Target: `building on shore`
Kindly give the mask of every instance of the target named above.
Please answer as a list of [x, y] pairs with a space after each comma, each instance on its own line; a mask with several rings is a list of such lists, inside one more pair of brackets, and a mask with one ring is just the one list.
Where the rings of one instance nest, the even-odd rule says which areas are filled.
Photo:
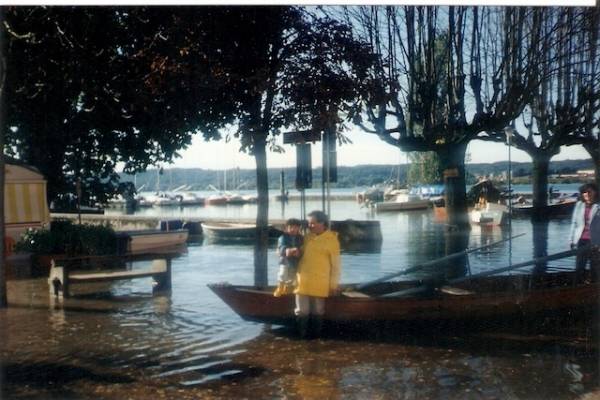
[[7, 159], [5, 165], [5, 191], [4, 195], [5, 207], [5, 244], [10, 248], [21, 236], [28, 228], [40, 228], [49, 226], [50, 218], [46, 195], [47, 183], [43, 175], [35, 168], [19, 162], [19, 160]]

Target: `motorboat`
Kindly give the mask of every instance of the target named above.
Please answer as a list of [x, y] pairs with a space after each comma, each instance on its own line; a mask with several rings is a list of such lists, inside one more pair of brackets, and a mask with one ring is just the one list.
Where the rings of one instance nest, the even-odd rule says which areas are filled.
[[[543, 210], [543, 214], [549, 217], [562, 217], [571, 215], [577, 202], [577, 197], [565, 195], [550, 199], [548, 203]], [[523, 216], [531, 216], [535, 210], [532, 201], [521, 197], [519, 197], [512, 205], [512, 214], [518, 217]]]
[[205, 200], [205, 204], [210, 205], [223, 205], [227, 204], [227, 196], [219, 194], [215, 194], [208, 196]]
[[204, 205], [205, 201], [204, 197], [199, 196], [192, 192], [184, 192], [176, 195], [176, 197], [180, 199], [179, 200], [180, 205], [184, 206], [197, 205]]
[[136, 203], [136, 207], [151, 207], [155, 204], [152, 198], [148, 198], [147, 196], [138, 195], [135, 197]]
[[160, 207], [165, 206], [172, 206], [179, 205], [179, 200], [174, 197], [168, 193], [164, 192], [157, 192], [147, 196], [145, 196], [145, 200], [150, 203], [154, 206]]
[[494, 203], [486, 202], [485, 203], [476, 205], [469, 213], [471, 223], [482, 225], [493, 225], [495, 226], [504, 224], [508, 218], [508, 208], [506, 205]]
[[376, 211], [397, 211], [420, 210], [429, 208], [432, 204], [430, 199], [424, 198], [420, 195], [404, 191], [401, 191], [394, 196], [393, 200], [375, 203], [374, 207]]
[[226, 195], [226, 203], [229, 204], [246, 204], [247, 202], [242, 195], [234, 193], [232, 194], [230, 194]]

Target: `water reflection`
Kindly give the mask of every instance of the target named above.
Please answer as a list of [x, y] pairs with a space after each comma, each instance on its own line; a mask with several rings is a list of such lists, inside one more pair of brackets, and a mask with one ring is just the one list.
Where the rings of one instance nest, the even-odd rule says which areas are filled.
[[[474, 225], [471, 230], [471, 234], [472, 238], [471, 242], [475, 247], [479, 247], [488, 246], [494, 243], [508, 238], [509, 232], [504, 226], [484, 225]], [[490, 251], [489, 249], [485, 250], [489, 253]]]
[[[429, 260], [445, 256], [445, 248], [444, 241], [434, 239], [443, 236], [444, 226], [432, 223], [428, 212], [418, 211], [412, 211], [398, 215], [398, 236], [404, 236], [408, 239], [405, 241], [407, 264], [412, 265], [420, 264], [425, 260]], [[386, 234], [382, 221], [382, 230], [384, 230], [384, 242], [390, 236]]]
[[172, 302], [170, 296], [162, 294], [164, 295], [154, 296], [152, 299], [152, 308], [155, 314], [168, 314], [171, 310], [171, 306]]
[[581, 366], [577, 364], [567, 361], [563, 367], [566, 374], [570, 381], [568, 385], [569, 389], [572, 393], [579, 394], [583, 393], [584, 389], [582, 382], [584, 376], [581, 371]]
[[[446, 229], [444, 233], [445, 243], [445, 254], [448, 255], [462, 252], [467, 249], [470, 237], [470, 231], [462, 230]], [[468, 255], [465, 255], [454, 259], [446, 266], [443, 277], [447, 280], [464, 276], [469, 272], [468, 265]]]
[[326, 376], [322, 374], [321, 362], [323, 362], [317, 353], [314, 358], [309, 358], [297, 359], [295, 365], [297, 370], [293, 379], [293, 386], [292, 393], [304, 399], [338, 399], [342, 398], [338, 388], [337, 382], [340, 381], [342, 373], [338, 370], [331, 373]]
[[[532, 236], [533, 240], [533, 258], [539, 258], [544, 257], [548, 255], [548, 239], [549, 221], [535, 221], [534, 222], [532, 218], [532, 222], [533, 234]], [[547, 271], [548, 263], [543, 261], [535, 264], [533, 274], [541, 274]]]
[[56, 307], [54, 311], [48, 314], [49, 323], [49, 327], [54, 331], [59, 333], [67, 328], [68, 328], [67, 321], [65, 315], [64, 309]]
[[364, 253], [369, 254], [381, 253], [382, 243], [377, 241], [373, 242], [369, 242], [353, 241], [354, 242], [349, 242], [341, 244], [341, 251], [345, 253], [352, 254], [360, 254]]
[[[1, 398], [87, 398], [113, 390], [111, 398], [157, 398], [164, 391], [166, 398], [235, 397], [274, 398], [528, 398], [573, 398], [581, 394], [593, 395], [599, 385], [597, 322], [581, 327], [568, 325], [538, 326], [531, 332], [490, 330], [479, 333], [451, 331], [411, 332], [383, 328], [384, 332], [307, 342], [300, 341], [278, 329], [243, 321], [209, 290], [205, 284], [226, 281], [238, 284], [253, 284], [253, 244], [236, 243], [225, 246], [205, 241], [188, 246], [188, 253], [172, 261], [172, 290], [169, 296], [151, 296], [148, 279], [111, 283], [109, 297], [69, 299], [57, 307], [52, 304], [46, 280], [9, 281], [10, 310], [0, 310], [0, 354], [8, 384], [2, 387]], [[431, 211], [378, 215], [384, 240], [376, 251], [346, 249], [342, 255], [342, 283], [362, 282], [446, 255], [459, 249], [478, 247], [509, 238], [511, 231], [502, 227], [473, 227], [469, 234], [445, 231], [445, 226], [434, 222]], [[536, 228], [529, 220], [514, 220], [512, 234], [527, 234], [517, 240], [501, 242], [467, 257], [473, 273], [508, 265], [510, 256], [518, 263], [550, 249], [562, 249], [569, 227], [568, 221], [554, 220]], [[338, 218], [369, 219], [369, 212], [353, 202], [336, 202], [333, 208]], [[268, 278], [271, 283], [276, 281], [277, 259], [272, 243], [268, 253]], [[574, 259], [553, 261], [548, 267], [573, 268]], [[292, 200], [285, 208], [286, 217], [301, 214]], [[464, 264], [453, 264], [452, 276], [466, 273]], [[49, 383], [63, 373], [67, 378], [59, 385]], [[36, 366], [42, 365], [53, 371], [43, 375]], [[26, 388], [28, 378], [36, 388]], [[534, 237], [542, 242], [532, 247]], [[245, 210], [236, 211], [246, 219]], [[114, 386], [113, 382], [132, 382]]]

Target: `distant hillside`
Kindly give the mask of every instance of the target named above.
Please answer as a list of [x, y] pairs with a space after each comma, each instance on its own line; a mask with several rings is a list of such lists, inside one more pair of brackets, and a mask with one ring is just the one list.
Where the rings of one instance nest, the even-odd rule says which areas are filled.
[[[591, 158], [590, 159], [554, 161], [550, 163], [550, 174], [574, 174], [579, 170], [588, 170], [594, 168], [593, 162]], [[466, 169], [468, 173], [475, 176], [490, 175], [498, 176], [504, 173], [508, 170], [508, 161], [499, 161], [501, 162], [490, 163], [468, 164]], [[532, 162], [512, 162], [511, 165], [512, 173], [514, 177], [531, 176]]]
[[[121, 174], [121, 180], [135, 182], [138, 189], [147, 190], [170, 190], [187, 184], [191, 190], [204, 190], [209, 189], [213, 186], [221, 190], [252, 189], [256, 187], [255, 171], [251, 169], [209, 170], [196, 168], [188, 169], [174, 168], [165, 170], [159, 175], [156, 170], [151, 170], [135, 175]], [[379, 184], [398, 179], [402, 182], [406, 180], [407, 165], [362, 165], [353, 167], [344, 166], [338, 167], [338, 180], [335, 187], [366, 187]], [[502, 176], [508, 169], [508, 162], [503, 161], [487, 164], [467, 164], [467, 179], [472, 183], [476, 176]], [[550, 169], [550, 174], [574, 174], [577, 170], [593, 169], [593, 163], [591, 158], [582, 160], [568, 160], [551, 162]], [[268, 169], [269, 187], [275, 189], [280, 187], [280, 174], [283, 170], [286, 188], [290, 189], [294, 188], [295, 168], [284, 168], [282, 169]], [[531, 174], [532, 162], [512, 162], [511, 166], [514, 177], [525, 177]], [[321, 168], [314, 168], [313, 173], [313, 187], [320, 187], [321, 181]]]

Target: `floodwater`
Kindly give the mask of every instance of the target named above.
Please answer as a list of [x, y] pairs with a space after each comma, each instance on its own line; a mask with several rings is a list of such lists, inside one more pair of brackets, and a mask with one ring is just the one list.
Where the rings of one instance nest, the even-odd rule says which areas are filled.
[[[430, 333], [390, 332], [364, 332], [348, 337], [331, 337], [309, 341], [298, 340], [288, 329], [243, 321], [207, 288], [206, 284], [225, 281], [238, 284], [253, 284], [253, 248], [251, 244], [220, 245], [202, 241], [188, 244], [187, 252], [173, 260], [172, 293], [152, 296], [150, 278], [112, 283], [109, 296], [68, 298], [60, 304], [52, 300], [45, 279], [9, 281], [9, 309], [0, 310], [1, 399], [51, 399], [200, 398], [319, 399], [551, 399], [600, 398], [600, 386], [597, 328], [561, 326], [545, 331], [500, 331]], [[376, 214], [352, 201], [333, 201], [333, 219], [380, 219], [384, 239], [380, 251], [342, 253], [343, 283], [369, 280], [444, 255], [445, 244], [444, 225], [435, 222], [431, 211]], [[535, 228], [529, 220], [513, 220], [510, 227], [483, 229], [475, 226], [468, 237], [470, 248], [524, 234], [468, 256], [472, 274], [526, 260], [540, 254], [566, 250], [569, 221], [557, 219]], [[181, 216], [254, 218], [256, 205], [179, 208], [141, 211], [173, 217]], [[299, 202], [290, 201], [283, 210], [279, 202], [269, 205], [272, 219], [300, 216]], [[276, 280], [277, 262], [274, 251], [269, 251], [269, 282]], [[573, 259], [550, 262], [549, 269], [572, 268]], [[322, 208], [319, 201], [308, 201], [308, 211]], [[133, 268], [143, 268], [145, 263], [136, 263]]]

